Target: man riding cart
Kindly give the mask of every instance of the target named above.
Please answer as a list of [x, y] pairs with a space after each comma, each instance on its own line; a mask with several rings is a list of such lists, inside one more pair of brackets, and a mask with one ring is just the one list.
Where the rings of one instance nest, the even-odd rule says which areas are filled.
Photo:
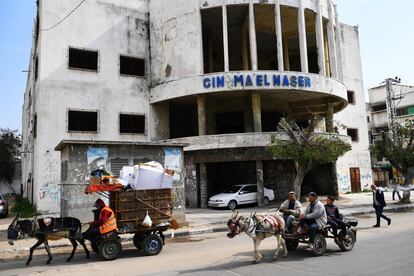
[[110, 207], [105, 204], [103, 200], [97, 199], [94, 205], [99, 213], [99, 219], [95, 221], [89, 223], [90, 225], [89, 229], [82, 234], [83, 238], [88, 240], [92, 243], [95, 243], [99, 236], [105, 234], [112, 232], [117, 230], [117, 224], [115, 216], [113, 211]]

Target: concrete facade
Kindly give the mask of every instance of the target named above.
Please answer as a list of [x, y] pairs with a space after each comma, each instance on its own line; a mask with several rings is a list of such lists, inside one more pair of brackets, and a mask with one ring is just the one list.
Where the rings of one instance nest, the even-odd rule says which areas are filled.
[[[184, 150], [186, 205], [194, 207], [205, 206], [209, 195], [229, 185], [247, 181], [272, 187], [281, 199], [289, 189], [294, 172], [289, 160], [274, 160], [265, 149], [280, 117], [293, 117], [303, 127], [312, 115], [334, 119], [334, 125], [321, 126], [320, 132], [346, 136], [348, 128], [357, 129], [358, 137], [352, 144], [353, 150], [338, 161], [334, 171], [329, 167], [319, 168], [312, 173], [321, 176], [305, 180], [307, 189], [328, 193], [351, 191], [351, 180], [361, 187], [370, 183], [371, 179], [359, 43], [357, 28], [338, 23], [335, 5], [329, 0], [232, 0], [126, 1], [88, 0], [61, 24], [49, 29], [79, 3], [75, 0], [65, 1], [39, 0], [38, 22], [35, 26], [31, 64], [25, 98], [23, 121], [23, 143], [26, 150], [22, 158], [24, 193], [43, 212], [60, 211], [61, 193], [59, 186], [61, 181], [60, 156], [53, 148], [62, 140], [138, 142], [165, 141], [169, 143], [188, 143]], [[98, 111], [98, 131], [91, 133], [68, 131], [68, 109]], [[97, 50], [99, 55], [98, 70], [93, 72], [68, 68], [68, 47]], [[119, 134], [119, 112], [145, 114], [146, 134], [132, 135]], [[126, 77], [119, 74], [119, 55], [126, 55], [145, 59], [145, 77]], [[350, 168], [358, 169], [358, 179], [351, 179]], [[354, 93], [355, 103], [349, 105], [349, 90]], [[339, 189], [331, 190], [337, 177]], [[337, 127], [340, 121], [346, 128]]]

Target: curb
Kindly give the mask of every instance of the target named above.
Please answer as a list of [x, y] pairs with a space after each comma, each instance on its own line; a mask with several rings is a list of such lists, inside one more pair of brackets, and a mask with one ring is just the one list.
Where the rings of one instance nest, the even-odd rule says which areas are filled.
[[[188, 237], [200, 235], [216, 233], [221, 232], [225, 232], [229, 229], [225, 226], [213, 226], [211, 227], [207, 227], [199, 229], [179, 231], [174, 234], [174, 237]], [[386, 207], [383, 211], [396, 213], [401, 212], [409, 212], [414, 210], [414, 204], [409, 206], [398, 206]], [[31, 249], [27, 247], [25, 248], [20, 248], [4, 250], [0, 250], [0, 254], [5, 253], [22, 253]], [[375, 213], [375, 210], [371, 209], [366, 211], [352, 212], [344, 216], [355, 216]], [[55, 248], [70, 247], [70, 244], [62, 244], [52, 245], [51, 243], [50, 248]], [[121, 238], [121, 242], [129, 242], [133, 240], [133, 235], [128, 235], [130, 236]], [[165, 234], [165, 238], [172, 238], [172, 233], [170, 232]], [[38, 247], [38, 249], [44, 248], [44, 245]], [[89, 244], [88, 240], [86, 244]], [[225, 224], [225, 222], [222, 223]]]

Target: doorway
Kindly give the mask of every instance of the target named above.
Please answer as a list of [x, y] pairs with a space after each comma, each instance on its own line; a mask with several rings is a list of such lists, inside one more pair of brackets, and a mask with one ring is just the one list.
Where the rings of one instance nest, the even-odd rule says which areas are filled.
[[350, 168], [351, 189], [352, 193], [361, 192], [361, 186], [360, 169], [358, 168]]

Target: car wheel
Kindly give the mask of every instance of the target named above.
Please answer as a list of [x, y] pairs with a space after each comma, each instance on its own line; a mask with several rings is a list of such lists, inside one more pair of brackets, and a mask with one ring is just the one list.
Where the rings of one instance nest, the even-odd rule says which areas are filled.
[[263, 200], [264, 206], [268, 206], [269, 204], [269, 198], [268, 197], [264, 197], [264, 202]]
[[237, 205], [237, 202], [235, 200], [231, 200], [228, 204], [228, 208], [231, 210], [232, 210], [236, 209]]

